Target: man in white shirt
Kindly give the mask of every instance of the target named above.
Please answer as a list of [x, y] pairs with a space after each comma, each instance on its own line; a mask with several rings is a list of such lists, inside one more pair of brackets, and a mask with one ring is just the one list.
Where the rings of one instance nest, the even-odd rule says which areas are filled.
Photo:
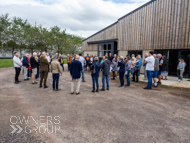
[[48, 71], [50, 71], [49, 65], [51, 64], [51, 60], [49, 54], [47, 52], [46, 57], [46, 58], [49, 64], [48, 67]]
[[79, 60], [82, 64], [82, 82], [85, 82], [84, 73], [84, 67], [86, 63], [86, 61], [84, 57], [83, 58], [81, 53], [80, 52], [79, 57], [80, 55]]
[[148, 84], [146, 88], [143, 89], [152, 89], [152, 78], [154, 69], [155, 61], [154, 57], [153, 56], [153, 51], [150, 51], [149, 53], [149, 57], [146, 58], [144, 63], [146, 64], [146, 68], [148, 80]]
[[18, 84], [20, 82], [22, 82], [18, 80], [19, 75], [21, 70], [22, 64], [21, 60], [18, 58], [18, 53], [16, 52], [14, 52], [13, 63], [14, 63], [15, 71], [15, 84]]

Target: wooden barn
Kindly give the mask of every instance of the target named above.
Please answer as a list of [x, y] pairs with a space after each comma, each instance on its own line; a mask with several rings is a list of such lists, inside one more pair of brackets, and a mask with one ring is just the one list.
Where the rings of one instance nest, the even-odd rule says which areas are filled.
[[186, 59], [187, 64], [185, 72], [185, 75], [190, 77], [190, 0], [152, 0], [133, 11], [120, 18], [114, 23], [87, 38], [83, 40], [83, 47], [84, 55], [89, 54], [96, 54], [101, 57], [108, 53], [116, 54], [124, 56], [133, 54], [137, 55], [138, 54], [142, 55], [144, 58], [144, 54], [151, 50], [155, 51], [155, 53], [160, 53], [166, 56], [168, 60], [169, 66], [169, 75], [176, 75], [176, 69], [178, 62], [178, 58], [182, 57]]

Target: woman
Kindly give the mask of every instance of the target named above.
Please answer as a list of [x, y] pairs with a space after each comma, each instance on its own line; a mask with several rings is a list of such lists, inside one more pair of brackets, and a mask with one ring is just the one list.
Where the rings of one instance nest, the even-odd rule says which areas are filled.
[[115, 80], [116, 73], [117, 69], [117, 64], [114, 58], [112, 61], [111, 67], [112, 67], [113, 78], [110, 80]]
[[183, 76], [185, 68], [185, 59], [181, 59], [181, 63], [179, 69], [180, 73], [179, 80], [180, 83], [183, 79]]
[[89, 66], [91, 67], [93, 62], [93, 55], [91, 53], [90, 58]]
[[168, 72], [168, 64], [166, 56], [162, 56], [163, 61], [163, 65], [161, 75], [163, 78], [163, 80], [165, 75], [165, 80], [167, 80]]
[[123, 57], [121, 56], [118, 63], [119, 71], [119, 75], [121, 86], [120, 84], [119, 88], [124, 87], [124, 80], [125, 66], [125, 62], [123, 61]]
[[100, 65], [102, 65], [105, 59], [105, 56], [103, 56], [102, 61], [101, 59]]
[[[138, 55], [136, 59], [137, 59], [137, 60], [136, 64], [134, 68], [133, 79], [134, 82], [138, 82], [138, 79], [140, 67], [140, 57]], [[135, 76], [136, 74], [136, 78], [135, 80]]]
[[32, 56], [31, 54], [28, 58], [29, 67], [28, 68], [28, 78], [30, 79], [32, 74], [32, 70], [31, 66], [30, 59]]
[[59, 61], [63, 71], [64, 71], [64, 61], [61, 55], [59, 57]]
[[95, 82], [96, 84], [96, 92], [99, 92], [99, 85], [98, 81], [100, 68], [101, 67], [100, 64], [99, 59], [100, 58], [96, 57], [95, 56], [94, 61], [92, 64], [91, 69], [90, 67], [92, 79], [93, 88], [92, 92], [95, 92]]
[[39, 79], [39, 67], [40, 65], [38, 56], [36, 56], [35, 59], [38, 64], [37, 67], [37, 73], [35, 77], [35, 78], [38, 83]]
[[136, 67], [136, 62], [135, 57], [132, 57], [131, 62], [132, 62], [131, 69], [131, 73], [133, 76], [135, 65]]

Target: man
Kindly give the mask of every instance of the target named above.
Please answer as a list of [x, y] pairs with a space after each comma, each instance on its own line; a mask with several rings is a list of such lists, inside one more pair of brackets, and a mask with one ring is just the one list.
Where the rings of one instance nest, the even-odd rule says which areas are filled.
[[32, 71], [32, 84], [37, 84], [36, 80], [35, 82], [35, 77], [37, 73], [37, 68], [39, 65], [40, 64], [36, 61], [35, 57], [36, 59], [37, 53], [34, 52], [32, 58], [31, 56], [30, 60]]
[[[53, 86], [52, 84], [53, 88], [53, 91], [57, 91], [62, 90], [58, 88], [59, 80], [59, 76], [61, 75], [62, 77], [62, 69], [59, 61], [61, 57], [60, 55], [60, 58], [56, 59], [53, 61], [52, 60], [51, 66], [51, 70], [53, 81]], [[56, 86], [55, 88], [55, 84], [56, 82]]]
[[124, 86], [130, 86], [130, 76], [132, 63], [129, 56], [127, 56], [126, 59], [125, 69], [125, 73], [127, 81], [127, 84]]
[[86, 57], [85, 56], [86, 64], [86, 69], [88, 72], [88, 66], [90, 69], [90, 58], [88, 53]]
[[163, 66], [163, 62], [162, 55], [160, 54], [156, 55], [158, 56], [159, 62], [159, 66], [158, 79], [158, 84], [161, 85], [161, 74]]
[[55, 54], [54, 59], [58, 59], [59, 57], [58, 58], [58, 53], [56, 53], [56, 56]]
[[112, 54], [113, 53], [109, 53], [108, 59], [110, 62], [111, 63], [113, 59]]
[[107, 86], [107, 90], [109, 90], [109, 79], [110, 65], [111, 62], [109, 61], [107, 56], [105, 56], [105, 59], [102, 65], [101, 64], [102, 68], [102, 87], [101, 91], [105, 91], [105, 78], [106, 80]]
[[148, 57], [148, 53], [145, 53], [145, 58], [143, 63], [144, 73], [144, 79], [142, 80], [146, 81], [147, 79], [147, 73], [146, 68], [146, 64], [144, 63], [147, 57]]
[[153, 74], [154, 87], [157, 87], [157, 78], [159, 70], [159, 61], [157, 57], [156, 58], [156, 54], [153, 55], [155, 59], [155, 64]]
[[82, 64], [79, 60], [79, 55], [76, 55], [75, 59], [76, 60], [71, 63], [70, 72], [72, 78], [71, 85], [71, 94], [74, 94], [74, 89], [75, 83], [77, 87], [76, 90], [76, 95], [80, 94], [80, 88], [81, 78], [80, 80], [82, 68]]
[[81, 62], [82, 66], [82, 82], [85, 82], [84, 71], [84, 67], [86, 63], [86, 60], [83, 58], [81, 52], [79, 55], [79, 61]]
[[20, 73], [22, 65], [22, 63], [18, 56], [18, 53], [16, 52], [14, 52], [13, 63], [14, 63], [15, 73], [15, 84], [18, 84], [20, 82], [22, 82], [18, 80]]
[[50, 68], [49, 67], [51, 63], [51, 59], [48, 53], [46, 54], [46, 58], [49, 64], [48, 67], [48, 72], [50, 72]]
[[72, 60], [71, 56], [68, 54], [67, 58], [68, 70], [69, 71], [70, 71], [70, 67]]
[[47, 53], [43, 52], [41, 57], [40, 60], [40, 69], [41, 75], [40, 84], [40, 89], [42, 86], [43, 79], [44, 81], [44, 88], [48, 88], [47, 83], [46, 85], [48, 74], [48, 66], [49, 64], [46, 58], [46, 54]]
[[154, 68], [155, 60], [153, 56], [153, 51], [150, 51], [149, 53], [149, 57], [147, 57], [144, 63], [146, 64], [146, 68], [148, 80], [148, 84], [147, 87], [143, 88], [146, 89], [152, 89], [152, 79]]
[[124, 81], [125, 67], [125, 62], [123, 60], [123, 56], [120, 56], [119, 63], [118, 61], [119, 73], [120, 83], [121, 83], [119, 87], [120, 88], [124, 87]]
[[22, 62], [24, 74], [23, 73], [24, 81], [29, 80], [28, 77], [28, 70], [29, 64], [28, 57], [29, 59], [29, 54], [25, 54], [27, 55], [23, 56], [23, 61]]
[[114, 54], [113, 60], [114, 59], [116, 63], [118, 63], [117, 54]]

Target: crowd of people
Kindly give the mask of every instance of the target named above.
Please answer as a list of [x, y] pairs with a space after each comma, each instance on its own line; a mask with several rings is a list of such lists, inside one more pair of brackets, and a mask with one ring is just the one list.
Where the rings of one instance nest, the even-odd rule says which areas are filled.
[[[117, 76], [120, 80], [120, 84], [119, 88], [123, 88], [125, 86], [131, 86], [131, 80], [134, 82], [139, 82], [139, 78], [141, 67], [143, 65], [144, 73], [144, 80], [148, 80], [147, 87], [143, 88], [148, 90], [152, 89], [152, 80], [154, 82], [153, 86], [156, 87], [161, 84], [161, 80], [167, 80], [168, 72], [168, 64], [166, 56], [162, 56], [161, 54], [154, 54], [152, 50], [144, 55], [145, 57], [143, 61], [140, 55], [135, 56], [133, 53], [131, 57], [127, 55], [126, 57], [116, 55], [115, 53], [112, 57], [112, 53], [107, 54], [103, 57], [101, 61], [97, 55], [91, 55], [87, 54], [84, 58], [81, 53], [72, 57], [72, 55], [68, 55], [67, 58], [68, 71], [69, 71], [72, 78], [71, 83], [71, 94], [80, 94], [80, 90], [81, 80], [85, 83], [85, 70], [91, 72], [92, 82], [92, 92], [106, 91], [110, 89], [109, 78], [111, 72], [112, 76], [111, 80], [115, 80]], [[43, 52], [42, 54], [33, 53], [33, 55], [25, 54], [20, 61], [17, 51], [16, 53], [15, 51], [13, 59], [15, 70], [15, 84], [18, 84], [20, 82], [18, 78], [22, 67], [23, 71], [23, 75], [24, 81], [29, 80], [32, 76], [32, 84], [37, 84], [39, 81], [39, 87], [48, 88], [47, 83], [48, 72], [52, 72], [52, 87], [54, 91], [59, 91], [59, 79], [62, 74], [64, 70], [64, 60], [62, 56], [57, 54], [53, 57], [47, 53]], [[180, 58], [179, 63], [177, 68], [179, 81], [180, 83], [183, 79], [183, 73], [185, 69], [185, 64], [184, 59]], [[99, 78], [100, 70], [102, 73], [102, 87], [99, 91]], [[126, 78], [126, 85], [124, 82], [124, 78]], [[132, 73], [132, 79], [129, 77]], [[74, 88], [76, 85], [76, 93]]]

